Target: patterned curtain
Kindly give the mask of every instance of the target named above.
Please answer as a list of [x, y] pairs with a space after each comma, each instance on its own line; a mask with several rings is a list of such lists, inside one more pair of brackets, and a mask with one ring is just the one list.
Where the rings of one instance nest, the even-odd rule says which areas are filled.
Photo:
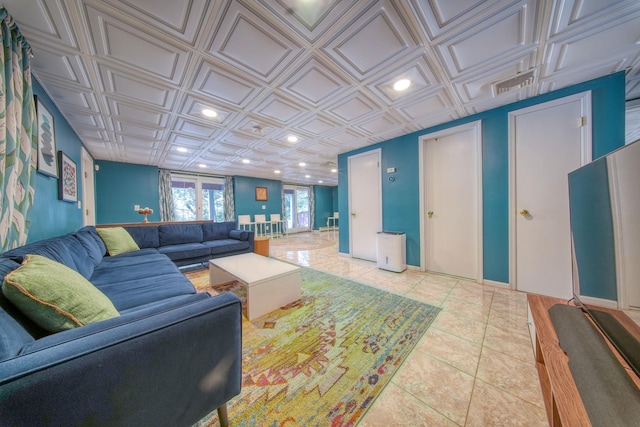
[[174, 206], [171, 178], [171, 171], [164, 169], [159, 169], [159, 185], [160, 207], [160, 215], [161, 221], [175, 221]]
[[309, 198], [310, 220], [310, 227], [312, 231], [314, 228], [315, 207], [314, 186], [310, 186], [309, 189]]
[[30, 67], [31, 48], [5, 9], [0, 6], [0, 17], [1, 21], [0, 36], [2, 47], [0, 59], [3, 65], [0, 75], [0, 161], [0, 190], [2, 194], [0, 201], [0, 252], [25, 244], [27, 239], [30, 225], [30, 215], [35, 193], [35, 186], [37, 159], [37, 122]]
[[235, 207], [233, 187], [233, 176], [225, 176], [224, 191], [224, 211], [225, 221], [236, 221], [235, 216]]
[[285, 231], [288, 223], [286, 215], [285, 194], [285, 185], [282, 181], [281, 184], [281, 219], [284, 221], [283, 224]]

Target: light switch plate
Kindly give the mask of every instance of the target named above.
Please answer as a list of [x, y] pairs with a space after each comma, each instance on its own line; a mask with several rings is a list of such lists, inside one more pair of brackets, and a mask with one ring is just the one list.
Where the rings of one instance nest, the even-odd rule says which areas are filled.
[[140, 205], [134, 205], [134, 210], [136, 211], [140, 210]]

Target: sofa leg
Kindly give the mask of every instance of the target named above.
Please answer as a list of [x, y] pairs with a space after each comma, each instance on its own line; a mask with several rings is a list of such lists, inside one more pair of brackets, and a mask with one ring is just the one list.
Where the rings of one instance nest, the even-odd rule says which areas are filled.
[[220, 425], [222, 427], [228, 427], [228, 419], [227, 408], [227, 404], [225, 403], [217, 409], [218, 416]]

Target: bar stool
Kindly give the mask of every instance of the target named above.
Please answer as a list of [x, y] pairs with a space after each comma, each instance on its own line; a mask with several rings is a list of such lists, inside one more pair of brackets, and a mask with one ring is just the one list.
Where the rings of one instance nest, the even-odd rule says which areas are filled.
[[284, 231], [285, 227], [284, 224], [284, 220], [282, 219], [280, 214], [270, 214], [271, 232], [271, 236], [274, 237], [274, 229], [275, 231], [275, 237], [281, 237], [284, 235]]
[[255, 214], [254, 217], [256, 229], [256, 235], [258, 236], [262, 236], [266, 235], [266, 227], [267, 223], [265, 214]]
[[[339, 212], [335, 212], [332, 214], [334, 215], [327, 218], [327, 228], [334, 230], [336, 229], [336, 220], [340, 219], [339, 218]], [[331, 227], [330, 225], [331, 222]]]
[[250, 215], [238, 215], [238, 228], [244, 230], [251, 230], [251, 226], [252, 226]]

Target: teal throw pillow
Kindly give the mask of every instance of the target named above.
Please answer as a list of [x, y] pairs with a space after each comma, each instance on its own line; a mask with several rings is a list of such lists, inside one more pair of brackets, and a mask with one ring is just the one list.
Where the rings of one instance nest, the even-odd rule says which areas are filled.
[[27, 255], [21, 266], [5, 276], [2, 286], [2, 292], [20, 311], [41, 327], [51, 332], [58, 332], [89, 324], [119, 316], [119, 313], [109, 298], [78, 272], [60, 263], [39, 255]]
[[111, 228], [97, 228], [98, 233], [106, 245], [108, 254], [112, 256], [140, 250], [139, 246], [131, 236], [127, 230], [122, 227], [115, 227]]

